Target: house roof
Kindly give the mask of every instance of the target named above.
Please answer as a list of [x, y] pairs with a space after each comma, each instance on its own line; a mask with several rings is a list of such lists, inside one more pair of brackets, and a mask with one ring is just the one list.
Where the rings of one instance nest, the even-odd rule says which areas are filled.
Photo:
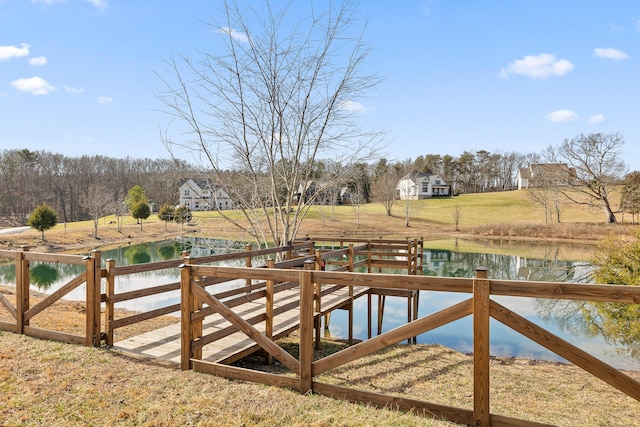
[[414, 172], [406, 175], [401, 178], [401, 180], [409, 179], [410, 180], [417, 184], [418, 180], [422, 180], [424, 178], [428, 178], [431, 182], [432, 178], [439, 177], [439, 174], [427, 173], [420, 173]]
[[201, 189], [209, 189], [213, 190], [218, 189], [225, 189], [223, 185], [212, 184], [210, 179], [182, 178], [179, 182], [179, 188], [191, 181]]

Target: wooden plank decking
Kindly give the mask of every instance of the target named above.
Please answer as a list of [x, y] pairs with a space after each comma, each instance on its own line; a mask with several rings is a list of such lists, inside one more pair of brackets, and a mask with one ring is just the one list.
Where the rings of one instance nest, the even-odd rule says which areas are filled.
[[[125, 352], [147, 357], [165, 360], [180, 364], [181, 351], [180, 346], [180, 321], [176, 318], [176, 324], [171, 325], [115, 343], [113, 348]], [[236, 332], [204, 346], [202, 353], [202, 360], [211, 362], [228, 363], [238, 360], [258, 350], [259, 346], [252, 340], [240, 332]], [[298, 304], [296, 307], [274, 316], [273, 331], [274, 340], [288, 335], [299, 328], [300, 309]], [[322, 296], [322, 315], [344, 306], [349, 302], [348, 288], [341, 287], [328, 294]], [[234, 307], [234, 311], [247, 319], [265, 312], [265, 300], [263, 298]], [[232, 325], [218, 313], [206, 318], [203, 323], [203, 337]], [[276, 293], [274, 301], [274, 310], [292, 302], [299, 300], [299, 288], [295, 288]], [[365, 287], [354, 287], [353, 292], [354, 299], [366, 294], [369, 289]], [[253, 326], [264, 333], [265, 323], [261, 322]]]

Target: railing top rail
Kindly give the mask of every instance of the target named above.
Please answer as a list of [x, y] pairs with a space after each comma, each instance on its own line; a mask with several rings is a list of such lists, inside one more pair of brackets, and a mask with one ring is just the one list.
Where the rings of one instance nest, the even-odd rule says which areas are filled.
[[[278, 253], [282, 253], [291, 250], [306, 249], [312, 246], [313, 242], [306, 242], [301, 244], [288, 245], [279, 247], [236, 252], [210, 255], [199, 257], [189, 257], [189, 264], [196, 265], [215, 262], [219, 262], [238, 259], [244, 259], [248, 257], [254, 257]], [[184, 259], [176, 259], [174, 260], [153, 262], [142, 264], [123, 265], [114, 267], [111, 271], [114, 276], [131, 274], [178, 267], [185, 262]]]
[[417, 240], [423, 240], [420, 238], [396, 239], [372, 238], [354, 238], [330, 236], [311, 236], [310, 240], [317, 242], [315, 243], [321, 242], [326, 243], [324, 242], [338, 243], [342, 241], [344, 243], [365, 243], [369, 242], [373, 243], [394, 244], [405, 244], [405, 245], [409, 242]]
[[[518, 281], [487, 279], [490, 283], [491, 295], [498, 295], [537, 298], [578, 300], [609, 302], [631, 303], [640, 304], [640, 287], [620, 285], [546, 282], [536, 281]], [[435, 276], [424, 276], [372, 273], [368, 274], [345, 272], [310, 270], [312, 282], [342, 285], [364, 286], [372, 288], [394, 288], [472, 293], [473, 284], [476, 278], [455, 278]], [[194, 274], [250, 279], [266, 280], [271, 279], [297, 281], [299, 272], [277, 268], [273, 269], [238, 267], [225, 267], [191, 266], [195, 269]]]
[[76, 265], [85, 265], [86, 261], [89, 257], [81, 255], [60, 254], [50, 253], [28, 252], [24, 252], [24, 259], [28, 261], [55, 263], [69, 264]]

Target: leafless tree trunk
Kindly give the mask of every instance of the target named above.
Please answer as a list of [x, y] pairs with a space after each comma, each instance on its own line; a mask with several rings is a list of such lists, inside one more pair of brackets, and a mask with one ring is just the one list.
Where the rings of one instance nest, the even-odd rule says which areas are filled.
[[[318, 11], [314, 4], [309, 19], [291, 23], [288, 9], [275, 11], [266, 0], [261, 7], [242, 9], [234, 2], [225, 2], [225, 22], [209, 24], [211, 32], [219, 35], [226, 46], [224, 52], [197, 51], [197, 60], [185, 54], [167, 59], [166, 77], [159, 75], [167, 89], [158, 95], [167, 113], [182, 125], [180, 134], [188, 136], [177, 141], [164, 132], [164, 143], [171, 151], [184, 150], [203, 160], [218, 182], [226, 187], [245, 220], [240, 221], [220, 211], [230, 222], [248, 232], [260, 243], [285, 243], [295, 237], [313, 199], [299, 196], [300, 191], [311, 178], [315, 164], [321, 159], [332, 159], [348, 172], [352, 165], [374, 159], [381, 141], [381, 133], [361, 131], [353, 120], [359, 105], [358, 100], [379, 81], [378, 77], [363, 72], [363, 64], [369, 51], [360, 38], [350, 38], [356, 11], [349, 0], [336, 9], [330, 4], [326, 11]], [[232, 181], [224, 172], [227, 168], [237, 171]], [[343, 177], [335, 176], [336, 183]]]
[[459, 205], [455, 205], [453, 213], [453, 217], [455, 226], [455, 231], [460, 231], [459, 227], [460, 221], [462, 217], [462, 209]]
[[83, 198], [83, 202], [84, 208], [90, 213], [94, 227], [94, 231], [93, 235], [94, 239], [98, 237], [98, 227], [100, 218], [108, 213], [113, 204], [111, 193], [108, 189], [98, 184], [90, 184], [87, 188]]

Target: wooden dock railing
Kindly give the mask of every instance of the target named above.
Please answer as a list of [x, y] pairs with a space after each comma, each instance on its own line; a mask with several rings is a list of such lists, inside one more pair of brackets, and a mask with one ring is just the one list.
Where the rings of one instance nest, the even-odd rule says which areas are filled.
[[[184, 370], [192, 367], [197, 370], [231, 378], [287, 387], [305, 393], [310, 391], [346, 400], [371, 403], [383, 407], [387, 406], [449, 420], [457, 423], [481, 426], [532, 426], [540, 424], [490, 413], [489, 330], [489, 317], [495, 319], [548, 349], [640, 402], [640, 383], [632, 378], [496, 302], [490, 298], [497, 295], [540, 298], [614, 302], [630, 304], [640, 304], [640, 288], [627, 286], [488, 280], [486, 268], [478, 268], [476, 278], [423, 277], [410, 275], [366, 274], [306, 269], [297, 271], [268, 269], [197, 266], [186, 264], [182, 267], [183, 300], [198, 301], [183, 307], [182, 323], [183, 337], [182, 345]], [[317, 381], [314, 377], [362, 357], [470, 315], [473, 315], [473, 337], [474, 389], [473, 408], [458, 408], [396, 396], [385, 395]], [[318, 360], [313, 360], [315, 318], [320, 314], [315, 303], [317, 284], [327, 286], [359, 286], [374, 289], [407, 289], [419, 291], [445, 291], [471, 294], [469, 299], [411, 322]], [[271, 280], [284, 280], [298, 283], [300, 299], [300, 342], [298, 359], [292, 356], [281, 348], [271, 339], [246, 322], [229, 307], [209, 293], [198, 282], [199, 277], [232, 279]], [[193, 347], [201, 338], [201, 332], [192, 320], [201, 304], [214, 308], [238, 329], [255, 341], [264, 351], [287, 367], [296, 377], [284, 376], [200, 360]]]

